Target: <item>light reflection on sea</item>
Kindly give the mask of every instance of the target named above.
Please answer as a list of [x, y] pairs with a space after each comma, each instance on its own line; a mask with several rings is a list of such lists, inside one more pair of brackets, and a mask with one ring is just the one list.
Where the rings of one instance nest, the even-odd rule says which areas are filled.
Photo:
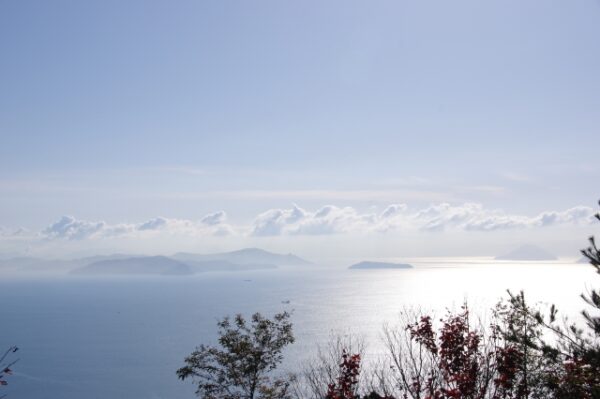
[[483, 314], [511, 289], [516, 292], [523, 288], [532, 302], [556, 303], [563, 314], [577, 315], [584, 305], [578, 295], [590, 287], [600, 286], [600, 279], [589, 265], [566, 262], [500, 262], [482, 258], [402, 259], [416, 268], [408, 270], [352, 270], [314, 266], [299, 268], [237, 273], [207, 273], [190, 277], [132, 278], [108, 278], [98, 279], [67, 276], [48, 278], [3, 278], [0, 282], [0, 321], [0, 346], [19, 345], [21, 360], [6, 392], [12, 397], [77, 399], [82, 398], [194, 398], [192, 384], [179, 382], [174, 374], [184, 358], [198, 343], [215, 341], [215, 320], [227, 314], [261, 312], [269, 314], [286, 309], [293, 310], [293, 319], [297, 342], [286, 353], [286, 367], [292, 369], [315, 350], [316, 345], [325, 343], [331, 334], [355, 334], [366, 338], [371, 354], [380, 351], [379, 336], [384, 322], [394, 323], [401, 308], [414, 305], [433, 310], [440, 316], [446, 308], [458, 308], [466, 298], [475, 313]]

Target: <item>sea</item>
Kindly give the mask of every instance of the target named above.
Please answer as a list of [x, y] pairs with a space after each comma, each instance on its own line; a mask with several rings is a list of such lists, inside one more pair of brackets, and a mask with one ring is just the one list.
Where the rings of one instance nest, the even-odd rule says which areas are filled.
[[524, 290], [531, 303], [543, 306], [553, 303], [559, 307], [560, 313], [577, 320], [585, 305], [579, 295], [592, 287], [600, 287], [600, 278], [589, 265], [576, 263], [571, 259], [548, 262], [525, 262], [495, 261], [488, 258], [420, 258], [407, 260], [415, 268], [392, 270], [350, 270], [346, 267], [315, 265], [243, 272], [217, 272], [186, 276], [97, 278], [70, 275], [38, 276], [17, 275], [0, 277], [0, 349], [15, 345], [20, 349], [13, 357], [19, 358], [8, 386], [0, 387], [0, 394], [8, 394], [7, 398], [68, 399], [104, 398], [119, 399], [154, 398], [175, 399], [194, 398], [195, 387], [191, 381], [179, 381], [175, 371], [183, 365], [184, 358], [200, 344], [215, 344], [217, 337], [216, 321], [227, 315], [261, 313], [267, 316], [285, 310], [290, 312], [296, 342], [287, 349], [281, 370], [296, 372], [335, 336], [358, 337], [366, 342], [364, 357], [383, 353], [382, 330], [384, 325], [400, 328], [398, 315], [402, 310], [415, 309], [441, 317], [448, 311], [458, 310], [466, 300], [472, 312], [484, 319], [490, 315], [490, 310], [500, 299], [508, 297], [507, 290]]

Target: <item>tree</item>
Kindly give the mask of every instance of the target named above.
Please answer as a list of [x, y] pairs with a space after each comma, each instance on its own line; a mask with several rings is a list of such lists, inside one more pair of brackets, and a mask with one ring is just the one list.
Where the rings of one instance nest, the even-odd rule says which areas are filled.
[[[401, 314], [402, 324], [401, 328], [384, 327], [384, 339], [388, 352], [388, 358], [373, 374], [376, 384], [366, 390], [358, 385], [363, 372], [360, 356], [343, 351], [338, 377], [328, 384], [326, 399], [489, 399], [600, 399], [600, 290], [592, 290], [582, 296], [589, 308], [582, 312], [585, 322], [582, 326], [565, 318], [557, 319], [558, 310], [553, 304], [546, 313], [526, 302], [525, 293], [514, 294], [509, 291], [509, 298], [500, 302], [493, 311], [493, 319], [488, 328], [472, 322], [466, 305], [458, 312], [450, 312], [436, 324], [434, 318], [418, 311], [405, 310]], [[589, 247], [581, 251], [600, 275], [600, 250], [591, 236]], [[600, 213], [596, 217], [600, 221]]]
[[[596, 270], [596, 272], [600, 274], [600, 251], [597, 247], [593, 236], [589, 238], [590, 245], [586, 250], [582, 250], [582, 254], [587, 257], [590, 263]], [[583, 314], [589, 326], [594, 332], [596, 336], [600, 337], [600, 316], [593, 316], [587, 311], [583, 311]], [[581, 295], [586, 302], [597, 310], [600, 310], [600, 291], [592, 289], [588, 295]], [[594, 216], [600, 221], [600, 213]]]
[[283, 399], [291, 397], [288, 392], [292, 377], [272, 377], [272, 373], [282, 361], [282, 350], [294, 341], [289, 313], [285, 312], [275, 315], [271, 320], [258, 313], [253, 314], [249, 322], [241, 315], [235, 316], [233, 320], [227, 317], [218, 322], [219, 334], [219, 347], [201, 345], [185, 359], [185, 366], [177, 370], [178, 377], [183, 380], [191, 377], [197, 384], [197, 396], [206, 399]]
[[365, 344], [363, 338], [350, 333], [344, 334], [331, 334], [328, 341], [322, 346], [317, 344], [317, 350], [315, 356], [303, 365], [295, 385], [295, 397], [302, 399], [323, 399], [328, 395], [330, 383], [336, 382], [342, 373], [341, 366], [343, 363], [344, 355], [351, 353], [360, 357], [365, 352]]
[[[384, 328], [384, 338], [391, 361], [388, 379], [392, 386], [388, 393], [395, 389], [396, 395], [384, 393], [378, 397], [392, 397], [418, 399], [521, 399], [526, 397], [523, 391], [519, 370], [516, 366], [524, 356], [518, 347], [507, 341], [498, 332], [500, 319], [495, 317], [490, 328], [486, 330], [479, 322], [472, 322], [467, 304], [458, 312], [450, 312], [436, 324], [432, 316], [422, 315], [408, 311], [402, 313], [403, 327], [396, 329], [388, 327]], [[410, 320], [416, 316], [417, 320], [410, 322]]]
[[[557, 318], [558, 309], [553, 304], [547, 314], [529, 306], [525, 301], [524, 293], [517, 295], [511, 294], [503, 315], [508, 328], [502, 331], [505, 338], [523, 348], [522, 353], [531, 355], [524, 358], [520, 369], [524, 371], [525, 382], [527, 386], [542, 393], [531, 397], [562, 399], [574, 398], [591, 399], [600, 399], [600, 316], [585, 309], [582, 313], [587, 325], [587, 330], [576, 323], [570, 322], [564, 317], [561, 323]], [[592, 236], [589, 247], [581, 252], [589, 259], [591, 265], [600, 273], [600, 252]], [[587, 294], [582, 294], [583, 300], [597, 312], [600, 311], [600, 291], [592, 290]], [[600, 220], [600, 214], [595, 214], [596, 219]]]
[[357, 391], [360, 371], [360, 354], [350, 354], [343, 350], [342, 358], [342, 362], [339, 366], [339, 375], [335, 381], [331, 382], [328, 386], [328, 390], [325, 399], [358, 399]]
[[[12, 375], [12, 366], [17, 363], [19, 359], [11, 360], [11, 355], [18, 351], [18, 349], [16, 346], [12, 346], [5, 351], [0, 357], [0, 386], [4, 386], [9, 385], [5, 378], [10, 375]], [[0, 395], [0, 399], [5, 397], [7, 395]]]

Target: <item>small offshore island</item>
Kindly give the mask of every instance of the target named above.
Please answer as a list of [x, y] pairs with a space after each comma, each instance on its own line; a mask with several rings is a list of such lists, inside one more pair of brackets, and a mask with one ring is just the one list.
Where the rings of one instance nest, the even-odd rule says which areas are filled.
[[409, 264], [395, 263], [381, 262], [363, 261], [350, 266], [349, 269], [410, 269], [414, 267]]

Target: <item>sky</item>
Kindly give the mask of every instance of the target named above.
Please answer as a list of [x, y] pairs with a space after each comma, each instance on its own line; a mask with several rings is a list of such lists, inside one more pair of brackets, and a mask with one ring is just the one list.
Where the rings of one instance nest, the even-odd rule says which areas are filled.
[[51, 1], [0, 1], [0, 255], [9, 256], [32, 254], [67, 256], [95, 252], [167, 253], [185, 249], [203, 252], [252, 246], [311, 255], [393, 256], [494, 255], [521, 242], [537, 243], [564, 255], [573, 255], [598, 228], [591, 221], [599, 194], [600, 162], [597, 151], [600, 117], [600, 0], [404, 1]]

